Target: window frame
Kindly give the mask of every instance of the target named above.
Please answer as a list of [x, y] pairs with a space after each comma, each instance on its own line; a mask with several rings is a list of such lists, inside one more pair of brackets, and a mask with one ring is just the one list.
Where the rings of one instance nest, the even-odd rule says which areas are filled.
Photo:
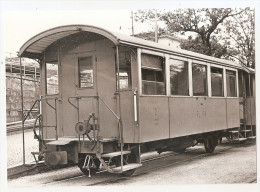
[[[77, 87], [79, 90], [90, 89], [94, 89], [95, 87], [95, 76], [94, 61], [94, 57], [95, 59], [94, 55], [85, 55], [83, 56], [78, 56], [77, 59]], [[93, 86], [89, 87], [81, 87], [80, 84], [80, 73], [79, 60], [83, 58], [88, 58], [91, 57], [92, 64], [93, 76]]]
[[[191, 97], [191, 93], [190, 88], [191, 90], [190, 81], [190, 77], [191, 79], [190, 72], [190, 63], [188, 59], [184, 57], [172, 56], [170, 56], [168, 60], [168, 64], [169, 78], [169, 87], [168, 85], [169, 92], [169, 96], [172, 97]], [[172, 95], [171, 92], [171, 83], [170, 70], [170, 66], [171, 66], [170, 62], [171, 58], [173, 60], [184, 61], [182, 62], [187, 62], [187, 67], [188, 71], [187, 72], [187, 81], [188, 95]]]
[[[57, 60], [51, 60], [47, 61], [48, 60], [44, 61], [44, 65], [45, 71], [44, 75], [45, 89], [45, 95], [48, 96], [55, 96], [59, 95], [60, 91], [60, 79], [59, 81], [60, 77], [59, 76], [60, 72], [59, 61]], [[58, 93], [56, 93], [48, 94], [47, 78], [47, 64], [57, 64], [58, 70], [57, 68], [58, 76]]]
[[[139, 48], [138, 50], [137, 48], [138, 60], [139, 78], [139, 82], [140, 96], [144, 96], [159, 97], [168, 97], [167, 90], [168, 90], [167, 85], [167, 78], [168, 80], [167, 73], [167, 59], [168, 59], [164, 53], [161, 53], [147, 50], [143, 50]], [[143, 91], [143, 81], [142, 69], [154, 70], [155, 71], [160, 71], [156, 68], [144, 66], [142, 66], [142, 55], [144, 54], [153, 56], [157, 56], [162, 58], [163, 60], [163, 67], [161, 71], [162, 71], [164, 75], [164, 82], [157, 82], [160, 83], [164, 83], [165, 93], [163, 94], [157, 94], [159, 95], [151, 94], [144, 94]], [[156, 81], [152, 81], [150, 82], [155, 82]], [[146, 81], [148, 82], [149, 82], [151, 81]], [[144, 80], [145, 81], [147, 80]]]
[[[191, 74], [192, 90], [192, 96], [195, 97], [210, 97], [211, 89], [209, 77], [209, 73], [210, 65], [208, 63], [196, 60], [192, 60], [191, 65]], [[206, 68], [206, 84], [207, 82], [206, 89], [206, 95], [194, 95], [194, 90], [193, 75], [193, 64], [204, 65]]]
[[[223, 66], [212, 64], [210, 64], [210, 68], [209, 72], [210, 70], [210, 76], [209, 74], [210, 78], [210, 97], [215, 98], [223, 98], [227, 97], [225, 95], [225, 91], [226, 85], [225, 87], [225, 82], [224, 78], [225, 79], [224, 75], [226, 75], [226, 73], [224, 73], [225, 68]], [[223, 96], [213, 96], [212, 93], [212, 87], [211, 74], [211, 70], [212, 66], [214, 68], [222, 69], [222, 88]]]
[[[228, 98], [237, 98], [239, 97], [238, 82], [238, 70], [233, 68], [228, 67], [224, 67], [225, 75], [224, 73], [225, 77], [225, 97]], [[226, 77], [226, 73], [227, 69], [229, 71], [234, 71], [236, 75], [235, 82], [235, 87], [236, 85], [235, 90], [235, 96], [233, 97], [228, 96], [227, 93], [227, 84]]]
[[[117, 90], [121, 91], [119, 92], [132, 91], [133, 89], [133, 68], [132, 70], [133, 64], [133, 57], [131, 47], [127, 46], [119, 46], [118, 53], [119, 54], [118, 57], [120, 55], [120, 49], [123, 49], [123, 52], [129, 51], [130, 55], [130, 77], [128, 77], [128, 87], [123, 89], [122, 89], [121, 85], [120, 85], [120, 89], [118, 89], [118, 87], [117, 88]], [[119, 76], [119, 83], [120, 83], [120, 76], [121, 78], [120, 73], [121, 73], [120, 70], [121, 69], [120, 66], [120, 57], [117, 58], [119, 58], [119, 74], [118, 76], [117, 71], [117, 66], [115, 63], [116, 71], [116, 80]], [[115, 56], [115, 60], [117, 59]], [[117, 83], [116, 87], [117, 86], [119, 86], [118, 85]], [[129, 85], [130, 83], [130, 87]]]
[[[238, 88], [239, 92], [238, 97], [241, 98], [242, 98], [245, 90], [245, 78], [242, 70], [238, 70]], [[241, 74], [241, 86], [240, 83], [240, 79], [239, 81], [240, 78], [239, 77]], [[241, 92], [241, 96], [240, 94]]]

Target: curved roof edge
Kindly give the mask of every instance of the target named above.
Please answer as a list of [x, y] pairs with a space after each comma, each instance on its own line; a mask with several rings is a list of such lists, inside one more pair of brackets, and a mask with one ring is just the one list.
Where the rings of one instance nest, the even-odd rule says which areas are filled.
[[131, 36], [124, 34], [113, 32], [113, 33], [101, 28], [89, 25], [83, 25], [80, 24], [76, 25], [69, 25], [61, 26], [49, 29], [34, 36], [27, 41], [20, 49], [18, 56], [22, 57], [35, 58], [40, 58], [44, 50], [50, 45], [54, 42], [60, 39], [73, 34], [83, 31], [96, 33], [102, 35], [112, 41], [116, 45], [123, 44], [148, 49], [176, 55], [199, 60], [230, 66], [248, 71], [247, 67], [241, 65], [232, 61], [227, 60], [213, 57], [194, 52], [189, 51], [181, 49], [169, 47], [169, 46]]
[[89, 25], [64, 25], [66, 26], [61, 26], [49, 29], [38, 34], [29, 39], [29, 40], [22, 45], [18, 54], [19, 57], [30, 55], [38, 55], [42, 53], [49, 45], [58, 40], [69, 35], [83, 31], [96, 33], [104, 36], [109, 39], [116, 45], [118, 44], [118, 40], [116, 36], [112, 33], [104, 29]]

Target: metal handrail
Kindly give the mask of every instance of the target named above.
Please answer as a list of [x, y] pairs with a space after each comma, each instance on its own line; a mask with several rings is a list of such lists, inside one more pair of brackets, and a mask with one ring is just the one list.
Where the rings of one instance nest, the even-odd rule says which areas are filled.
[[[23, 120], [23, 124], [25, 122], [29, 115], [32, 111], [33, 110], [35, 105], [36, 105], [37, 102], [39, 102], [38, 98], [37, 101], [36, 99], [34, 103], [27, 113], [24, 119]], [[22, 115], [23, 115], [23, 114], [22, 113]]]
[[73, 103], [71, 103], [70, 99], [73, 98], [79, 99], [84, 98], [94, 98], [98, 100], [101, 100], [110, 112], [119, 120], [120, 119], [113, 110], [109, 107], [105, 101], [98, 96], [76, 96], [74, 97], [68, 97], [68, 101], [74, 108], [78, 109], [77, 105], [76, 107]]
[[98, 99], [102, 101], [109, 110], [109, 111], [113, 112], [111, 113], [117, 118], [118, 122], [120, 119], [112, 109], [106, 104], [104, 100], [103, 100], [99, 97]]
[[[102, 101], [102, 102], [113, 115], [117, 120], [121, 127], [122, 125], [122, 123], [120, 117], [118, 117], [116, 113], [112, 110], [106, 102], [98, 96], [74, 96], [72, 97], [68, 97], [68, 101], [73, 107], [77, 109], [78, 113], [78, 118], [79, 116], [79, 106], [75, 106], [72, 102], [71, 104], [70, 98], [71, 99], [73, 98], [78, 100], [79, 99], [85, 98], [89, 99], [87, 98], [92, 98], [97, 99], [98, 102], [99, 100]], [[122, 137], [121, 133], [121, 129], [119, 129], [120, 138]], [[119, 142], [122, 142], [122, 139], [120, 139], [121, 141]], [[94, 129], [93, 131], [95, 131]], [[99, 114], [98, 115], [99, 117]]]
[[[58, 140], [58, 136], [57, 123], [57, 102], [58, 98], [56, 97], [54, 98], [41, 98], [40, 101], [45, 100], [46, 100], [46, 104], [50, 106], [55, 112], [55, 124], [54, 126], [50, 126], [46, 125], [46, 126], [43, 125], [42, 127], [53, 127], [55, 128], [56, 136], [55, 134], [55, 139]], [[53, 100], [55, 101], [55, 105], [54, 103], [55, 106], [53, 106], [47, 101], [49, 100]]]

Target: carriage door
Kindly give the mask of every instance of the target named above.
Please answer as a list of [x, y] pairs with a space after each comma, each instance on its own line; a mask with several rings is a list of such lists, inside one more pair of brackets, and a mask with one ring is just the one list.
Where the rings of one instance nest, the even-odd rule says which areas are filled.
[[95, 116], [96, 115], [98, 111], [97, 106], [98, 108], [97, 101], [94, 96], [98, 95], [97, 94], [97, 90], [96, 73], [96, 61], [95, 63], [96, 58], [95, 54], [77, 54], [76, 58], [75, 59], [75, 66], [76, 70], [74, 71], [78, 74], [75, 74], [76, 80], [76, 96], [80, 96], [81, 97], [78, 101], [79, 109], [79, 121], [83, 121], [88, 119], [90, 115], [90, 114], [95, 113]]
[[[117, 97], [115, 97], [116, 85], [115, 77], [114, 58], [113, 49], [109, 50], [111, 53], [110, 55], [107, 49], [104, 53], [101, 49], [98, 55], [94, 52], [86, 54], [77, 54], [75, 69], [77, 74], [75, 75], [77, 84], [76, 87], [76, 95], [82, 98], [78, 100], [79, 104], [79, 121], [89, 120], [88, 119], [93, 112], [98, 119], [95, 123], [99, 124], [100, 130], [100, 136], [105, 137], [117, 137], [117, 119], [113, 115], [110, 110], [111, 110], [117, 113]], [[99, 96], [100, 100], [98, 101], [95, 96]], [[91, 124], [94, 122], [91, 118]]]
[[49, 139], [57, 139], [60, 133], [59, 128], [60, 130], [60, 122], [59, 124], [61, 106], [60, 99], [60, 85], [59, 81], [60, 67], [57, 60], [53, 60], [55, 61], [46, 61], [44, 66], [45, 70], [44, 79], [45, 84], [44, 89], [45, 95], [42, 101], [42, 106], [43, 120], [43, 124], [44, 128], [43, 133], [44, 138]]

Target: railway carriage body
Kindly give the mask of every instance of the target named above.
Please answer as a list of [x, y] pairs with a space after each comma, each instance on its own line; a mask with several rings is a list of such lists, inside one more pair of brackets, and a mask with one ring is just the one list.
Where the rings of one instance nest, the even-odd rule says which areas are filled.
[[142, 152], [156, 150], [160, 152], [168, 150], [180, 151], [199, 142], [203, 142], [208, 151], [212, 152], [222, 136], [226, 136], [228, 130], [241, 127], [241, 121], [244, 127], [255, 127], [255, 108], [254, 71], [248, 69], [232, 62], [214, 58], [187, 51], [176, 49], [121, 34], [111, 33], [100, 28], [84, 25], [70, 25], [51, 29], [35, 36], [25, 43], [20, 50], [20, 56], [39, 60], [41, 65], [41, 115], [38, 120], [41, 120], [39, 133], [36, 137], [40, 144], [40, 156], [44, 156], [46, 165], [65, 164], [69, 162], [78, 163], [82, 171], [86, 173], [95, 172], [100, 166], [111, 172], [129, 172], [141, 165], [140, 156]]

